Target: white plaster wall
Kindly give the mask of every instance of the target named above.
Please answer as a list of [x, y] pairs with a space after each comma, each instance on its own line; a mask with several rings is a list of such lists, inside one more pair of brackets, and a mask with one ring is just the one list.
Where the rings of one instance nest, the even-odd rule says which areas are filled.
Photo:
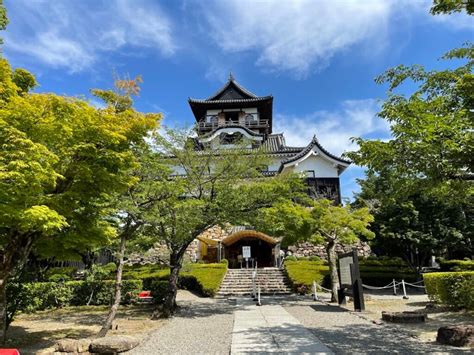
[[303, 161], [298, 164], [298, 166], [293, 165], [293, 172], [303, 172], [309, 170], [313, 170], [315, 173], [315, 177], [338, 177], [338, 173], [337, 166], [333, 166], [333, 163], [326, 160], [320, 156], [316, 156], [312, 155]]

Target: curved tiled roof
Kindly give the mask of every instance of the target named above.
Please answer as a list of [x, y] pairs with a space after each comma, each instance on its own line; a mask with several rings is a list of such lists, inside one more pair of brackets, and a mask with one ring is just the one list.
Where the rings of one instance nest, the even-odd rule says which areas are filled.
[[319, 142], [316, 137], [317, 136], [313, 136], [313, 138], [309, 145], [294, 156], [284, 161], [283, 160], [281, 164], [280, 171], [281, 171], [284, 165], [295, 161], [303, 157], [308, 153], [309, 153], [314, 146], [316, 146], [324, 153], [331, 158], [344, 164], [349, 164], [352, 162], [351, 161], [343, 159], [343, 158], [336, 156], [327, 151]]
[[244, 99], [232, 99], [218, 100], [200, 99], [188, 98], [189, 103], [206, 103], [210, 104], [217, 103], [215, 104], [222, 103], [249, 103], [260, 102], [268, 100], [273, 98], [273, 96], [269, 95], [270, 96], [259, 97]]
[[257, 98], [258, 96], [246, 89], [242, 86], [236, 81], [235, 80], [232, 74], [230, 73], [228, 80], [224, 86], [218, 90], [212, 95], [205, 100], [208, 101], [216, 100], [216, 98], [222, 94], [232, 85], [233, 85], [240, 91], [247, 96], [251, 98]]

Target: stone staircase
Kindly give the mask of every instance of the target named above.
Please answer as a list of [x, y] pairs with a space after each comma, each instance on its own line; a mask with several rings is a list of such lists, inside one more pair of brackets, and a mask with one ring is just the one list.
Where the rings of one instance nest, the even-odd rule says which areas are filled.
[[[229, 269], [216, 296], [218, 297], [237, 296], [244, 296], [252, 294], [252, 275], [253, 269]], [[286, 275], [283, 270], [276, 268], [262, 268], [257, 270], [256, 286], [260, 286], [261, 294], [264, 295], [286, 295], [292, 293], [291, 287]]]

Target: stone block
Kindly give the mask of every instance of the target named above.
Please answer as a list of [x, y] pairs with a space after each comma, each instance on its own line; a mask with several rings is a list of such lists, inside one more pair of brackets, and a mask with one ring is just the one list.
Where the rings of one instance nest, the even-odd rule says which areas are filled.
[[459, 325], [457, 326], [448, 326], [442, 327], [438, 329], [437, 338], [437, 342], [443, 344], [455, 346], [460, 347], [474, 347], [474, 325]]
[[86, 339], [62, 339], [57, 342], [55, 346], [55, 352], [70, 353], [84, 353], [88, 352], [91, 341], [92, 340]]
[[112, 336], [108, 337], [98, 338], [92, 341], [88, 350], [92, 353], [109, 354], [113, 354], [128, 351], [136, 347], [139, 343], [138, 339], [128, 336]]

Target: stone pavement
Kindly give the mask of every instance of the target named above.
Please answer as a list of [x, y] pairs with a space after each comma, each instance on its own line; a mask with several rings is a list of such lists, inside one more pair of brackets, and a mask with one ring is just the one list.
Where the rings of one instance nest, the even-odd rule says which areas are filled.
[[319, 339], [301, 324], [296, 318], [291, 315], [280, 305], [269, 305], [257, 306], [249, 302], [240, 305], [234, 314], [234, 324], [232, 336], [231, 354], [262, 353], [314, 353], [332, 354], [329, 348], [322, 344]]

